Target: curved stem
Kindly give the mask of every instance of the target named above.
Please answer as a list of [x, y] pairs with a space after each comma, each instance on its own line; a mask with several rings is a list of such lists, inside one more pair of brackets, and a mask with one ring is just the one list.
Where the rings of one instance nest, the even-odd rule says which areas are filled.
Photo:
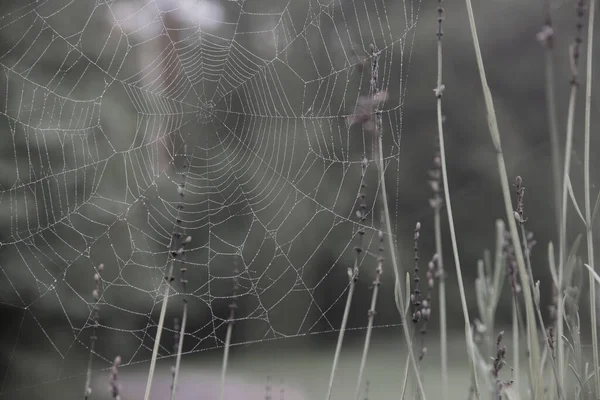
[[345, 332], [352, 300], [355, 288], [355, 282], [352, 278], [350, 283], [344, 312], [337, 341], [334, 357], [332, 368], [329, 381], [327, 394], [326, 399], [329, 400], [331, 397], [334, 379], [338, 364]]
[[234, 313], [234, 308], [232, 308], [230, 313], [230, 317], [227, 323], [228, 323], [225, 342], [223, 360], [221, 374], [220, 394], [219, 399], [222, 400], [224, 399], [225, 385], [226, 373], [228, 365], [228, 360], [231, 341], [233, 325]]
[[178, 345], [175, 369], [173, 380], [171, 395], [170, 400], [175, 400], [177, 386], [180, 368], [183, 344], [188, 312], [188, 305], [187, 301], [184, 301], [183, 313], [182, 318], [182, 323], [180, 328]]
[[371, 305], [368, 313], [368, 322], [365, 340], [359, 370], [359, 374], [357, 380], [354, 397], [355, 400], [359, 400], [360, 394], [360, 390], [368, 353], [370, 346], [374, 318], [376, 311], [376, 305], [379, 289], [380, 284], [381, 268], [381, 263], [378, 267], [377, 274], [374, 282], [373, 283], [373, 292], [371, 301]]
[[[586, 230], [588, 259], [588, 263], [592, 270], [595, 270], [594, 259], [594, 250], [592, 226], [592, 215], [590, 185], [590, 131], [591, 109], [592, 75], [593, 44], [595, 0], [590, 0], [589, 7], [589, 15], [587, 53], [586, 78], [585, 113], [584, 140], [584, 185], [585, 207]], [[598, 346], [596, 291], [596, 286], [594, 278], [590, 272], [589, 277], [590, 290], [589, 294], [593, 358], [593, 365], [600, 366]], [[594, 372], [595, 392], [595, 397], [600, 396], [600, 376], [597, 367]]]
[[96, 324], [95, 324], [90, 342], [91, 342], [90, 347], [87, 370], [86, 375], [86, 381], [85, 385], [84, 400], [88, 400], [90, 396], [91, 392], [91, 388], [92, 366], [96, 340]]
[[568, 108], [564, 164], [562, 187], [561, 212], [561, 220], [559, 240], [559, 255], [558, 286], [559, 294], [558, 298], [557, 323], [557, 348], [560, 384], [564, 386], [565, 373], [564, 336], [564, 297], [562, 292], [564, 284], [563, 279], [568, 257], [567, 252], [567, 198], [569, 191], [569, 180], [573, 139], [576, 100], [578, 91], [578, 72], [579, 50], [581, 39], [580, 35], [583, 24], [583, 0], [578, 0], [577, 5], [578, 15], [577, 32], [575, 40], [570, 49], [570, 58], [572, 74], [570, 94]]
[[545, 11], [546, 13], [544, 30], [540, 36], [544, 40], [545, 50], [545, 73], [546, 101], [548, 124], [550, 133], [551, 155], [552, 163], [554, 203], [557, 233], [560, 235], [561, 198], [560, 191], [561, 184], [560, 157], [560, 150], [557, 118], [556, 111], [556, 105], [554, 73], [553, 31], [551, 9], [551, 0], [545, 0]]
[[[381, 191], [381, 196], [383, 204], [383, 213], [385, 229], [384, 233], [387, 238], [393, 269], [395, 280], [395, 302], [400, 304], [399, 312], [411, 363], [414, 370], [418, 388], [422, 395], [422, 400], [425, 400], [425, 394], [416, 359], [413, 349], [411, 336], [409, 330], [405, 313], [405, 302], [402, 293], [400, 274], [396, 252], [396, 248], [392, 231], [390, 214], [385, 179], [385, 167], [383, 153], [383, 136], [381, 118], [381, 112], [376, 108], [375, 134], [377, 139], [377, 152], [376, 163], [378, 168]], [[371, 95], [375, 95], [377, 91], [378, 65], [378, 52], [376, 53], [373, 45], [371, 45], [372, 57], [373, 57], [372, 64]]]
[[447, 175], [447, 167], [443, 134], [441, 104], [441, 95], [439, 95], [437, 108], [441, 163], [444, 188], [444, 192], [451, 238], [451, 240], [459, 289], [460, 299], [462, 308], [465, 327], [465, 338], [467, 342], [467, 350], [469, 355], [474, 381], [474, 388], [476, 397], [479, 398], [480, 394], [476, 363], [474, 351], [474, 345], [471, 333], [469, 315], [464, 284], [462, 277], [462, 271], [459, 256], [451, 202], [449, 192], [449, 185]]
[[470, 321], [460, 261], [459, 256], [451, 201], [449, 191], [449, 186], [447, 174], [447, 169], [443, 129], [442, 102], [443, 91], [442, 78], [442, 47], [441, 32], [438, 32], [437, 55], [438, 66], [437, 75], [437, 86], [435, 90], [437, 101], [437, 122], [440, 152], [442, 174], [444, 190], [444, 194], [451, 237], [451, 241], [457, 277], [465, 327], [465, 338], [467, 342], [467, 351], [469, 355], [474, 381], [474, 389], [476, 397], [479, 398], [480, 394], [479, 381], [477, 373], [477, 368], [474, 351], [474, 345], [470, 325]]
[[[384, 172], [383, 145], [381, 132], [378, 136], [378, 164], [380, 184], [382, 189], [381, 195], [383, 202], [383, 209], [385, 221], [385, 230], [388, 242], [389, 251], [391, 256], [396, 288], [398, 294], [397, 298], [399, 299], [401, 310], [405, 310], [404, 297], [403, 297], [399, 270], [391, 228], [391, 221], [388, 203]], [[410, 361], [414, 370], [418, 388], [422, 396], [422, 400], [425, 400], [425, 393], [419, 371], [418, 365], [414, 353], [406, 316], [404, 312], [400, 311], [401, 321], [409, 354]]]
[[440, 273], [439, 286], [440, 327], [440, 349], [441, 353], [440, 358], [441, 366], [442, 384], [443, 398], [448, 399], [448, 365], [447, 342], [447, 313], [446, 304], [445, 271], [443, 265], [441, 229], [441, 216], [440, 207], [437, 207], [434, 212], [434, 223], [435, 237], [437, 260]]
[[[333, 384], [338, 364], [349, 314], [359, 272], [360, 255], [362, 251], [364, 237], [365, 231], [361, 226], [358, 231], [359, 237], [359, 242], [358, 246], [355, 250], [355, 256], [353, 269], [348, 268], [349, 283], [349, 287], [343, 316], [338, 337], [327, 391], [326, 400], [331, 399]], [[364, 187], [366, 187], [365, 182], [365, 177], [368, 161], [365, 155], [362, 162], [362, 170], [359, 194], [360, 204], [360, 222], [363, 224], [366, 216], [366, 208]]]
[[[514, 216], [506, 167], [501, 145], [500, 135], [491, 92], [488, 85], [476, 29], [474, 14], [471, 0], [465, 0], [467, 8], [471, 32], [475, 50], [480, 79], [482, 84], [491, 138], [496, 152], [498, 166], [506, 214], [509, 224], [511, 239], [514, 245], [520, 280], [524, 282], [529, 281], [523, 254], [519, 241], [519, 236]], [[536, 400], [544, 397], [540, 371], [540, 353], [538, 336], [531, 290], [527, 287], [523, 290], [525, 305], [528, 341], [530, 345], [529, 370], [533, 380], [532, 394]]]
[[156, 363], [160, 341], [164, 324], [171, 286], [170, 284], [173, 274], [174, 258], [171, 258], [168, 273], [166, 277], [166, 286], [164, 292], [164, 296], [155, 339], [148, 376], [144, 399], [145, 400], [149, 400]]

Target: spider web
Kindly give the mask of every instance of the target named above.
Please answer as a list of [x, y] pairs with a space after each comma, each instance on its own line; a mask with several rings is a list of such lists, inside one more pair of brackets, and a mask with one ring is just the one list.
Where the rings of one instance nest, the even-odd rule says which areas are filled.
[[[118, 343], [124, 365], [149, 361], [162, 302], [174, 231], [192, 238], [175, 269], [160, 357], [172, 355], [173, 317], [180, 317], [183, 297], [188, 299], [191, 316], [184, 344], [186, 353], [222, 346], [231, 302], [236, 303], [234, 344], [318, 333], [337, 329], [347, 287], [346, 269], [354, 260], [353, 248], [360, 225], [356, 213], [363, 155], [372, 158], [373, 137], [361, 126], [350, 126], [347, 121], [369, 89], [371, 43], [379, 50], [379, 87], [390, 95], [382, 111], [386, 162], [390, 188], [396, 191], [403, 101], [420, 1], [416, 0], [248, 1], [241, 0], [97, 1], [41, 0], [0, 6], [0, 62], [2, 78], [0, 206], [1, 213], [0, 302], [12, 317], [3, 349], [7, 371], [1, 379], [1, 393], [82, 374], [81, 356], [89, 351], [95, 311], [100, 312], [94, 367], [108, 367], [115, 354], [109, 344]], [[26, 355], [43, 350], [50, 354], [51, 372], [19, 380]], [[376, 209], [377, 184], [368, 188], [367, 250], [380, 224]], [[99, 303], [93, 300], [94, 275], [103, 262]], [[375, 270], [374, 257], [368, 251], [361, 268]], [[377, 182], [375, 164], [368, 166], [366, 181]], [[185, 293], [179, 282], [179, 267], [187, 268]]]

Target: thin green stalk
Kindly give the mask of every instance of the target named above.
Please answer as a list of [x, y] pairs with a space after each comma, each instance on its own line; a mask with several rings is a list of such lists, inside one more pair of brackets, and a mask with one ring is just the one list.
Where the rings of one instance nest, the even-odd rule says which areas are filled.
[[560, 188], [561, 182], [560, 161], [560, 151], [556, 105], [554, 71], [554, 36], [551, 11], [551, 0], [545, 0], [545, 23], [543, 29], [540, 33], [539, 37], [543, 42], [545, 49], [545, 74], [546, 100], [548, 123], [550, 135], [551, 152], [552, 162], [554, 203], [557, 233], [560, 232], [561, 201]]
[[404, 400], [406, 393], [409, 371], [409, 365], [410, 359], [407, 355], [405, 363], [405, 373], [403, 379], [403, 383], [402, 387], [400, 400]]
[[[522, 244], [525, 251], [525, 257], [527, 268], [531, 278], [529, 282], [530, 287], [533, 293], [534, 302], [537, 319], [540, 327], [544, 327], [544, 323], [540, 308], [539, 287], [534, 284], [531, 263], [530, 252], [529, 252], [524, 224], [520, 224], [521, 230], [521, 235], [523, 238]], [[559, 399], [563, 400], [562, 389], [559, 383], [558, 373], [554, 357], [551, 357], [550, 360], [554, 375], [557, 387], [557, 394]], [[545, 329], [542, 329], [543, 338], [546, 345], [545, 348], [548, 352], [552, 352], [549, 341], [550, 339]], [[542, 361], [540, 367], [541, 370], [545, 362]], [[539, 286], [539, 281], [537, 283]]]
[[[567, 206], [568, 186], [570, 170], [573, 136], [576, 100], [578, 91], [578, 68], [580, 33], [583, 23], [578, 21], [578, 25], [576, 37], [571, 49], [570, 57], [572, 73], [571, 85], [568, 109], [565, 149], [562, 195], [561, 206], [561, 218], [559, 252], [559, 266], [558, 275], [559, 291], [557, 317], [558, 326], [557, 329], [557, 346], [559, 374], [561, 386], [564, 385], [565, 371], [564, 344], [564, 301], [562, 293], [563, 287], [564, 271], [567, 261], [567, 240], [566, 236], [567, 224]], [[583, 19], [583, 0], [579, 0], [577, 5], [578, 13], [578, 18]]]
[[230, 348], [232, 334], [235, 309], [234, 307], [230, 307], [230, 316], [227, 322], [228, 325], [226, 335], [223, 358], [221, 373], [220, 392], [219, 400], [224, 400], [225, 385], [226, 373], [228, 365], [229, 352]]
[[[483, 89], [490, 133], [496, 153], [506, 213], [509, 225], [511, 237], [514, 244], [519, 244], [519, 237], [514, 216], [506, 167], [501, 145], [501, 140], [493, 103], [493, 98], [488, 85], [475, 24], [475, 20], [471, 0], [465, 0], [467, 8], [472, 37], [476, 55], [478, 68]], [[531, 290], [526, 287], [523, 291], [525, 303], [528, 339], [531, 343], [529, 368], [534, 384], [532, 390], [534, 399], [543, 399], [543, 389], [540, 371], [540, 352]], [[528, 278], [521, 246], [514, 245], [520, 278], [522, 282], [527, 282]]]
[[[381, 281], [380, 280], [382, 271], [383, 259], [383, 255], [379, 255], [378, 264], [376, 272], [376, 277], [373, 283], [373, 290], [370, 308], [368, 312], [368, 322], [365, 340], [359, 370], [355, 391], [354, 399], [359, 400], [360, 394], [360, 390], [368, 353], [370, 346], [371, 337], [376, 309], [376, 304]], [[383, 241], [383, 232], [379, 233], [381, 244]]]
[[[385, 181], [385, 167], [383, 153], [383, 139], [382, 141], [383, 132], [380, 130], [376, 133], [378, 142], [378, 160], [377, 165], [379, 173], [379, 180], [381, 188], [381, 196], [383, 203], [383, 208], [385, 231], [387, 238], [393, 269], [395, 280], [395, 300], [400, 303], [400, 308], [399, 312], [411, 363], [415, 372], [415, 376], [419, 390], [422, 394], [422, 399], [425, 400], [425, 393], [420, 375], [416, 358], [414, 354], [412, 342], [406, 316], [401, 310], [405, 310], [404, 297], [403, 299], [400, 275], [400, 271], [396, 254], [396, 249], [392, 233], [390, 213], [387, 196], [387, 191]], [[376, 84], [376, 73], [374, 70], [374, 80]], [[376, 58], [373, 63], [376, 68], [377, 65]], [[374, 57], [378, 57], [374, 53]], [[372, 89], [376, 89], [374, 86]]]
[[442, 380], [443, 399], [448, 399], [448, 363], [447, 340], [447, 312], [446, 299], [445, 276], [445, 272], [443, 266], [442, 248], [441, 227], [441, 214], [439, 206], [434, 212], [434, 229], [438, 267], [440, 272], [439, 285], [440, 328], [440, 356]]
[[[448, 399], [448, 365], [447, 342], [447, 311], [446, 302], [445, 273], [443, 261], [443, 256], [441, 226], [441, 199], [439, 199], [439, 194], [436, 190], [436, 203], [434, 209], [434, 225], [435, 245], [437, 257], [439, 275], [439, 298], [440, 320], [440, 355], [442, 382], [442, 395], [444, 400]], [[443, 0], [438, 0], [438, 30], [437, 34], [438, 38], [438, 89], [442, 84], [442, 39], [443, 33], [442, 28], [442, 24], [444, 17], [444, 10], [442, 6]]]
[[172, 386], [171, 395], [170, 400], [175, 400], [180, 367], [185, 331], [187, 319], [188, 311], [188, 302], [184, 301], [183, 309], [182, 322], [180, 329], [179, 335], [178, 348]]
[[465, 338], [467, 342], [467, 349], [471, 363], [471, 367], [473, 375], [474, 389], [476, 397], [480, 397], [479, 381], [477, 371], [477, 366], [474, 351], [474, 345], [471, 333], [470, 321], [460, 261], [459, 256], [451, 202], [450, 198], [445, 149], [443, 129], [442, 102], [443, 91], [442, 78], [442, 45], [441, 34], [438, 32], [437, 58], [438, 60], [437, 85], [435, 92], [437, 99], [437, 119], [441, 164], [445, 200], [450, 231], [453, 252], [461, 302], [464, 320]]
[[[96, 340], [94, 338], [91, 342], [89, 354], [88, 359], [88, 365], [86, 375], [86, 379], [84, 395], [84, 400], [88, 400], [92, 392], [90, 387], [91, 383], [92, 373], [92, 366]], [[94, 326], [92, 336], [95, 337], [96, 333], [96, 329]]]
[[513, 386], [515, 391], [519, 392], [519, 380], [520, 376], [519, 369], [520, 358], [519, 347], [519, 331], [517, 309], [518, 305], [516, 296], [513, 296], [512, 305], [512, 330], [513, 350], [514, 358], [513, 363], [514, 381]]
[[[185, 276], [187, 269], [183, 264], [180, 269], [180, 280], [184, 294], [183, 301], [182, 322], [178, 335], [176, 363], [174, 368], [172, 380], [171, 395], [170, 400], [175, 400], [180, 369], [183, 346], [188, 313], [187, 286], [188, 281]], [[183, 257], [185, 253], [185, 246], [191, 242], [191, 236], [187, 236], [183, 241], [180, 248], [178, 249], [176, 254]], [[176, 236], [181, 238], [181, 233]], [[183, 205], [182, 206], [178, 209], [182, 209]]]
[[[379, 143], [379, 166], [380, 183], [382, 191], [381, 195], [384, 205], [383, 209], [385, 221], [386, 236], [387, 236], [395, 279], [395, 284], [398, 295], [401, 310], [405, 309], [404, 299], [402, 293], [400, 275], [391, 228], [391, 220], [389, 211], [385, 181], [384, 171], [383, 150], [382, 135], [380, 134], [378, 139]], [[400, 312], [401, 320], [411, 363], [415, 372], [415, 376], [419, 390], [422, 395], [422, 400], [426, 400], [425, 393], [419, 371], [418, 365], [414, 353], [406, 316], [403, 312]]]
[[590, 265], [584, 263], [583, 265], [588, 269], [588, 271], [591, 275], [596, 283], [596, 284], [600, 285], [600, 276], [592, 269]]
[[343, 317], [338, 336], [331, 373], [330, 372], [330, 377], [326, 399], [329, 400], [331, 397], [334, 379], [338, 364], [345, 331], [347, 323], [352, 300], [355, 288], [355, 279], [351, 278], [344, 312]]
[[559, 369], [560, 386], [564, 385], [565, 370], [564, 353], [564, 324], [563, 320], [564, 316], [564, 302], [562, 294], [564, 275], [564, 270], [566, 262], [566, 236], [568, 184], [567, 184], [570, 168], [572, 146], [574, 115], [575, 105], [577, 90], [577, 85], [572, 85], [568, 109], [567, 130], [565, 150], [565, 158], [563, 179], [563, 183], [561, 219], [561, 224], [559, 250], [558, 281], [558, 288], [559, 292], [557, 308], [557, 361]]
[[[167, 273], [165, 276], [165, 287], [163, 295], [163, 300], [153, 348], [145, 393], [144, 400], [149, 400], [159, 347], [165, 320], [171, 286], [173, 279], [173, 272], [176, 258], [180, 251], [183, 251], [183, 247], [177, 248], [179, 244], [176, 239], [180, 233], [181, 223], [180, 215], [183, 205], [181, 202], [185, 194], [185, 180], [188, 174], [184, 174], [184, 181], [177, 188], [177, 192], [180, 198], [180, 207], [177, 208], [176, 221], [171, 240], [169, 253], [170, 259]], [[189, 166], [187, 159], [184, 165], [185, 171]]]
[[173, 274], [173, 270], [175, 258], [172, 256], [165, 281], [165, 288], [163, 296], [163, 301], [157, 329], [149, 371], [145, 393], [144, 400], [149, 400], [153, 378], [154, 375], [159, 346], [165, 319], [171, 285], [170, 284]]
[[99, 310], [100, 304], [99, 302], [102, 295], [103, 289], [101, 274], [104, 268], [104, 264], [99, 264], [97, 268], [97, 272], [94, 274], [95, 288], [92, 292], [92, 295], [95, 301], [92, 310], [92, 316], [93, 324], [92, 333], [90, 337], [90, 346], [88, 360], [84, 393], [84, 400], [88, 400], [90, 398], [92, 391], [91, 386], [93, 358], [95, 353], [95, 346], [98, 338], [97, 335], [97, 331], [99, 323]]
[[[401, 391], [401, 396], [400, 400], [404, 400], [405, 395], [408, 382], [409, 369], [410, 365], [410, 357], [408, 352], [407, 354], [405, 364], [405, 372], [403, 380], [403, 383]], [[399, 308], [404, 312], [405, 316], [409, 311], [408, 307], [410, 303], [410, 292], [411, 292], [410, 288], [411, 280], [410, 274], [408, 271], [406, 274], [406, 296], [404, 304], [406, 304], [406, 309]], [[397, 307], [401, 307], [398, 305], [397, 303]]]
[[[333, 363], [330, 375], [326, 400], [329, 400], [331, 397], [333, 385], [343, 341], [355, 288], [359, 273], [359, 267], [360, 255], [362, 251], [364, 236], [364, 230], [361, 226], [358, 233], [359, 235], [359, 244], [355, 251], [356, 251], [353, 269], [348, 269], [349, 283], [349, 288], [342, 320], [336, 346]], [[360, 221], [362, 225], [365, 220], [366, 214], [365, 191], [364, 193], [365, 183], [365, 177], [368, 160], [364, 156], [362, 163], [362, 168], [360, 188], [359, 192], [360, 206]]]
[[462, 271], [458, 251], [457, 240], [455, 231], [453, 215], [449, 192], [449, 185], [448, 180], [442, 122], [441, 103], [441, 97], [438, 101], [438, 129], [440, 141], [440, 149], [442, 172], [444, 187], [445, 200], [451, 237], [452, 246], [459, 288], [459, 291], [463, 314], [465, 327], [465, 333], [467, 344], [467, 350], [469, 354], [474, 380], [474, 388], [476, 397], [479, 398], [480, 394], [475, 355], [473, 351], [474, 345], [472, 338], [471, 332], [469, 315], [464, 284], [462, 277]]
[[[592, 215], [590, 186], [590, 131], [591, 109], [592, 75], [593, 47], [593, 43], [595, 4], [595, 0], [590, 0], [589, 7], [588, 39], [587, 48], [586, 83], [585, 108], [584, 143], [584, 185], [585, 209], [588, 263], [592, 270], [595, 270], [594, 257], [593, 231], [592, 228]], [[598, 366], [600, 362], [598, 349], [596, 295], [596, 286], [593, 276], [589, 273], [589, 282], [590, 288], [589, 293], [593, 358], [593, 365]], [[595, 397], [600, 396], [600, 375], [595, 367], [594, 381], [595, 385]]]

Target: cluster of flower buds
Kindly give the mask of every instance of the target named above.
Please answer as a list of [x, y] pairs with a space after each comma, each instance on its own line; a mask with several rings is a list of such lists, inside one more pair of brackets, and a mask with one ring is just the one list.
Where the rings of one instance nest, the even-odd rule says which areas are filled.
[[497, 352], [492, 364], [492, 374], [496, 379], [496, 393], [500, 399], [504, 388], [512, 386], [514, 380], [500, 380], [499, 375], [501, 368], [506, 364], [506, 360], [507, 350], [506, 346], [502, 344], [503, 336], [504, 332], [502, 330], [498, 335], [496, 344]]
[[361, 255], [365, 231], [362, 226], [366, 218], [367, 213], [366, 194], [366, 186], [365, 179], [368, 162], [369, 162], [365, 154], [361, 162], [361, 178], [358, 196], [358, 202], [359, 208], [356, 212], [356, 215], [360, 222], [358, 233], [359, 234], [358, 243], [355, 247], [356, 256], [356, 261], [353, 268], [347, 268], [348, 279], [356, 282], [359, 272], [358, 268], [360, 255]]
[[[176, 225], [172, 235], [170, 246], [170, 253], [173, 258], [181, 262], [180, 271], [180, 283], [182, 284], [184, 292], [186, 291], [188, 281], [186, 278], [187, 269], [184, 262], [185, 258], [186, 247], [192, 242], [192, 237], [183, 233], [182, 225], [182, 221], [179, 214], [184, 207], [183, 202], [183, 198], [185, 195], [184, 188], [185, 190], [185, 183], [182, 183], [177, 186], [177, 192], [181, 200], [177, 206], [178, 213], [176, 220]], [[173, 281], [174, 279], [172, 276], [166, 278], [170, 281]], [[187, 161], [183, 168], [187, 169]], [[188, 300], [185, 297], [184, 302]], [[185, 180], [185, 172], [183, 173]]]
[[424, 297], [419, 286], [420, 282], [418, 260], [419, 260], [418, 251], [418, 240], [420, 236], [421, 223], [417, 223], [414, 234], [415, 248], [415, 267], [413, 280], [415, 286], [411, 295], [411, 302], [413, 310], [413, 322], [416, 324], [420, 323], [421, 345], [421, 349], [419, 355], [419, 361], [423, 359], [428, 351], [425, 345], [425, 339], [427, 332], [427, 327], [431, 316], [432, 292], [435, 286], [435, 280], [443, 275], [439, 265], [439, 259], [436, 253], [427, 264], [426, 277], [426, 293]]
[[514, 213], [515, 218], [519, 224], [523, 224], [528, 220], [524, 216], [524, 200], [525, 188], [523, 185], [523, 181], [521, 176], [517, 176], [515, 182], [514, 186], [517, 194], [517, 209]]
[[422, 314], [422, 303], [420, 285], [419, 253], [419, 249], [418, 245], [420, 236], [421, 223], [417, 222], [415, 226], [413, 239], [414, 243], [414, 261], [413, 282], [414, 286], [410, 297], [411, 301], [412, 309], [412, 321], [416, 324], [421, 320]]
[[441, 275], [438, 265], [438, 258], [437, 254], [432, 257], [428, 264], [426, 273], [427, 291], [424, 298], [420, 286], [420, 278], [418, 241], [420, 237], [421, 224], [418, 222], [415, 227], [414, 234], [414, 260], [415, 264], [413, 278], [414, 287], [410, 297], [413, 312], [412, 319], [415, 324], [422, 320], [424, 323], [420, 330], [424, 334], [426, 331], [426, 323], [429, 319], [431, 314], [431, 295], [435, 285], [435, 279]]
[[191, 243], [191, 236], [186, 235], [183, 239], [183, 234], [177, 230], [172, 234], [171, 249], [171, 255], [175, 258], [180, 258], [184, 255], [185, 251], [185, 246]]
[[180, 331], [181, 326], [180, 323], [179, 318], [175, 317], [173, 321], [173, 335], [174, 339], [173, 354], [177, 354], [178, 350]]
[[382, 272], [383, 268], [384, 256], [385, 247], [384, 249], [384, 235], [382, 230], [379, 230], [378, 233], [379, 245], [378, 249], [379, 253], [377, 260], [376, 277], [375, 281], [372, 283], [375, 285], [380, 285], [380, 279]]
[[[520, 293], [521, 289], [515, 252], [510, 233], [507, 231], [504, 239], [503, 250], [507, 265], [507, 276], [514, 295]], [[526, 232], [526, 246], [525, 251], [530, 254], [533, 248], [537, 243], [532, 232]], [[515, 217], [520, 214], [515, 211]]]
[[[361, 225], [365, 221], [367, 213], [366, 196], [365, 191], [366, 187], [365, 178], [366, 173], [366, 169], [368, 165], [368, 159], [364, 155], [361, 165], [361, 182], [358, 196], [359, 208], [356, 212], [356, 216], [360, 219]], [[364, 231], [359, 231], [360, 235], [364, 234]]]
[[574, 42], [569, 46], [570, 64], [572, 77], [570, 83], [575, 86], [579, 84], [578, 79], [578, 67], [580, 59], [581, 44], [583, 41], [582, 35], [584, 24], [584, 19], [586, 8], [584, 0], [578, 0], [576, 6], [577, 21], [576, 28], [576, 34]]
[[[99, 304], [100, 298], [102, 294], [102, 281], [101, 274], [104, 269], [104, 264], [100, 263], [97, 268], [97, 272], [94, 275], [95, 286], [92, 292], [92, 295], [95, 301], [92, 316], [93, 323], [95, 328], [97, 328], [99, 324], [99, 320], [100, 316], [99, 311]], [[95, 331], [91, 339], [94, 340], [96, 339]]]
[[432, 290], [435, 285], [435, 281], [440, 279], [445, 278], [445, 273], [442, 269], [439, 260], [439, 256], [436, 252], [432, 257], [430, 261], [429, 261], [427, 274], [428, 284], [429, 289]]
[[428, 182], [433, 193], [433, 197], [429, 199], [429, 203], [432, 209], [439, 211], [443, 205], [442, 192], [443, 185], [442, 180], [441, 162], [441, 158], [439, 150], [439, 140], [438, 138], [436, 145], [438, 149], [433, 159], [433, 166], [428, 172], [429, 178]]
[[229, 306], [230, 311], [230, 315], [228, 323], [233, 323], [235, 316], [235, 311], [238, 308], [236, 300], [238, 294], [239, 288], [238, 276], [239, 274], [238, 262], [237, 259], [234, 262], [234, 269], [233, 274], [234, 272], [233, 283], [232, 300]]
[[500, 370], [501, 370], [505, 363], [506, 356], [507, 350], [506, 346], [502, 344], [502, 341], [504, 332], [502, 331], [498, 334], [496, 345], [497, 349], [497, 353], [492, 365], [492, 373], [495, 378], [498, 378]]
[[425, 298], [422, 303], [422, 315], [425, 321], [428, 321], [431, 314], [431, 294], [435, 286], [435, 279], [440, 277], [442, 273], [439, 267], [438, 259], [438, 255], [435, 253], [431, 260], [429, 261], [426, 275], [427, 279], [427, 294]]
[[114, 360], [110, 375], [109, 384], [109, 391], [111, 395], [114, 400], [121, 400], [120, 391], [121, 393], [121, 387], [118, 381], [118, 368], [121, 363], [121, 357], [117, 356]]
[[509, 232], [505, 232], [505, 235], [503, 247], [503, 251], [507, 265], [507, 274], [508, 280], [512, 290], [514, 296], [521, 292], [521, 288], [518, 273], [518, 268], [514, 249]]
[[87, 372], [88, 376], [84, 392], [84, 398], [87, 399], [91, 396], [92, 390], [90, 386], [91, 374], [92, 356], [94, 352], [95, 344], [98, 338], [97, 331], [99, 324], [100, 315], [99, 308], [99, 302], [102, 295], [102, 279], [101, 274], [104, 269], [104, 264], [100, 263], [96, 269], [97, 271], [94, 275], [95, 288], [92, 291], [92, 295], [94, 302], [92, 312], [92, 333], [90, 336], [90, 361]]
[[92, 295], [95, 301], [98, 302], [100, 298], [101, 294], [102, 287], [101, 276], [100, 274], [103, 272], [104, 268], [104, 264], [99, 264], [97, 268], [97, 272], [94, 275], [95, 287], [92, 292]]

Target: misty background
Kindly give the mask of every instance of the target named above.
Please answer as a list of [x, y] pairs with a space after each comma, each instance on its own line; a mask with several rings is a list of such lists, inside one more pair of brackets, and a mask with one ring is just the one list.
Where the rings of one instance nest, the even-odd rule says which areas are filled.
[[[191, 302], [183, 359], [218, 376], [218, 366], [232, 301], [237, 305], [233, 343], [242, 345], [232, 351], [232, 379], [248, 379], [259, 397], [267, 374], [311, 398], [326, 387], [304, 388], [302, 382], [326, 377], [344, 306], [348, 269], [353, 263], [358, 229], [356, 213], [363, 154], [370, 160], [366, 174], [367, 248], [349, 322], [348, 351], [352, 355], [362, 343], [375, 270], [381, 212], [371, 133], [347, 121], [370, 90], [369, 44], [379, 49], [379, 87], [389, 95], [382, 109], [386, 179], [398, 250], [405, 271], [413, 269], [413, 226], [422, 223], [419, 247], [422, 269], [435, 252], [428, 175], [436, 150], [436, 2], [402, 1], [227, 0], [3, 1], [0, 5], [0, 136], [0, 234], [1, 398], [59, 398], [57, 394], [83, 391], [93, 312], [94, 272], [104, 263], [95, 371], [109, 368], [115, 355], [122, 355], [130, 390], [144, 380], [163, 298], [164, 278], [170, 264], [169, 246], [176, 226], [192, 238], [185, 254], [187, 289], [183, 292], [176, 263], [160, 355], [164, 378], [173, 361], [173, 319], [180, 316], [184, 296]], [[544, 22], [544, 3], [501, 0], [474, 5], [489, 85], [494, 97], [509, 176], [522, 175], [526, 187], [525, 214], [537, 243], [532, 252], [534, 276], [541, 281], [543, 313], [552, 295], [546, 257], [549, 240], [557, 243], [544, 79], [544, 47], [535, 39]], [[449, 180], [462, 265], [472, 319], [477, 314], [474, 292], [477, 260], [494, 247], [496, 219], [505, 217], [498, 176], [464, 2], [444, 3], [444, 111]], [[404, 352], [393, 296], [393, 273], [386, 263], [377, 314], [371, 379], [398, 380]], [[570, 76], [569, 47], [575, 36], [575, 1], [552, 1], [559, 133], [564, 136]], [[446, 218], [443, 212], [444, 262], [448, 275], [449, 327], [456, 332], [456, 362], [460, 362], [463, 324]], [[576, 197], [583, 199], [583, 90], [579, 93], [571, 177]], [[498, 325], [510, 324], [509, 290], [498, 312]], [[598, 94], [592, 93], [592, 131], [599, 125]], [[573, 212], [569, 229], [571, 240], [584, 229]], [[429, 339], [436, 346], [438, 318], [434, 307]], [[597, 196], [597, 160], [592, 156], [592, 196]], [[466, 393], [469, 379], [456, 376], [457, 385]], [[424, 362], [436, 369], [435, 350]], [[235, 365], [236, 355], [254, 362]], [[397, 359], [388, 355], [390, 346], [398, 351]], [[599, 147], [592, 133], [592, 154]], [[353, 370], [340, 372], [352, 379]], [[314, 350], [314, 359], [302, 355]]]

